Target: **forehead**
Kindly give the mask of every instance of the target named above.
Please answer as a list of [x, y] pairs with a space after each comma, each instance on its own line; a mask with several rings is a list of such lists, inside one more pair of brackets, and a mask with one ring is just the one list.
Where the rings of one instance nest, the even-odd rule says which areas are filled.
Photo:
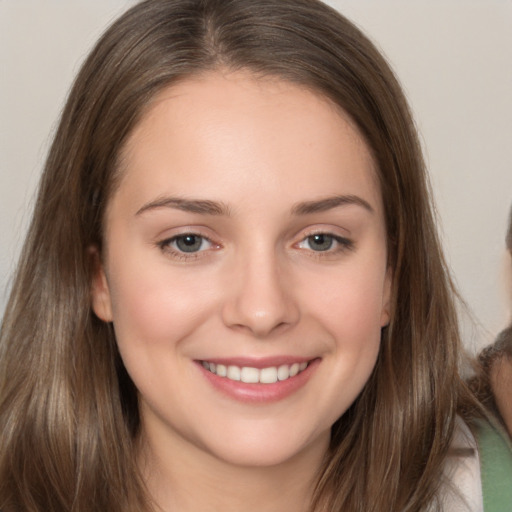
[[[333, 179], [347, 183], [347, 190], [364, 185], [374, 202], [381, 203], [376, 169], [370, 150], [351, 119], [328, 99], [305, 88], [279, 79], [257, 78], [246, 72], [229, 73], [211, 72], [169, 86], [154, 97], [124, 146], [120, 168], [120, 184], [130, 180], [140, 194], [153, 183], [153, 193], [159, 188], [163, 193], [223, 195], [237, 184], [244, 184], [253, 190], [259, 189], [270, 180], [277, 187], [284, 187], [299, 194], [311, 187], [317, 195], [332, 195]], [[183, 185], [190, 190], [179, 189]]]

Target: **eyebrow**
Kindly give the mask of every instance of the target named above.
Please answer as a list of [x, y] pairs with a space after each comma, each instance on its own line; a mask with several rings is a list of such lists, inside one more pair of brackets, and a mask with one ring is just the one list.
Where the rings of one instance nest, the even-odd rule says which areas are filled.
[[225, 204], [209, 200], [186, 199], [177, 197], [163, 197], [147, 203], [140, 208], [136, 213], [137, 216], [147, 211], [163, 208], [172, 208], [192, 213], [211, 215], [224, 215], [229, 216], [229, 209]]
[[362, 207], [371, 213], [375, 213], [372, 207], [367, 201], [360, 197], [355, 195], [335, 195], [337, 196], [332, 196], [318, 200], [302, 202], [293, 206], [292, 213], [296, 215], [305, 215], [323, 212], [342, 206], [351, 205], [357, 205]]
[[[209, 200], [193, 199], [187, 199], [176, 197], [162, 197], [144, 204], [136, 213], [136, 217], [147, 211], [163, 208], [172, 208], [192, 213], [219, 216], [230, 216], [230, 210], [228, 206], [223, 203]], [[371, 213], [374, 213], [374, 209], [367, 201], [356, 195], [337, 195], [321, 199], [297, 203], [292, 208], [292, 214], [297, 215], [305, 215], [324, 212], [338, 207], [350, 205], [357, 205], [362, 207]]]

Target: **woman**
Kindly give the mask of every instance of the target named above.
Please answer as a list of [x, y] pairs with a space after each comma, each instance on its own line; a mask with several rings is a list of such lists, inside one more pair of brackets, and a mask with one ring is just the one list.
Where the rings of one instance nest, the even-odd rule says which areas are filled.
[[[473, 437], [461, 418], [470, 421], [474, 403], [458, 373], [460, 345], [452, 289], [436, 233], [421, 152], [407, 103], [394, 75], [373, 45], [347, 20], [321, 3], [305, 0], [147, 0], [128, 11], [103, 36], [80, 71], [64, 111], [41, 182], [37, 204], [2, 326], [0, 505], [3, 510], [73, 511], [210, 510], [434, 510], [466, 501], [471, 510], [480, 510], [478, 461]], [[463, 467], [469, 467], [470, 494], [459, 483], [468, 476]]]

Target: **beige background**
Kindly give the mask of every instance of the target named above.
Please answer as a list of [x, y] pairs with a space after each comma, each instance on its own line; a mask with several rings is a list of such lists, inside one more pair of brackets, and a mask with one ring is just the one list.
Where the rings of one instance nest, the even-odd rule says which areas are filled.
[[[386, 54], [400, 78], [415, 112], [433, 182], [447, 257], [462, 294], [474, 315], [475, 323], [465, 316], [463, 322], [467, 345], [473, 348], [486, 344], [509, 321], [512, 285], [503, 243], [509, 206], [512, 202], [512, 0], [330, 0], [331, 4], [361, 26]], [[51, 136], [72, 79], [86, 53], [106, 25], [133, 2], [125, 0], [0, 0], [0, 315], [4, 308], [11, 276], [29, 218], [35, 189]]]

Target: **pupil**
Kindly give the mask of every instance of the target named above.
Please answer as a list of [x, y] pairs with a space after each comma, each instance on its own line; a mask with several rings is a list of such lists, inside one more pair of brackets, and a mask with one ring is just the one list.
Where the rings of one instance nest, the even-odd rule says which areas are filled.
[[194, 235], [184, 235], [176, 239], [176, 244], [179, 249], [183, 252], [194, 252], [198, 250], [201, 246], [202, 241], [201, 237]]
[[333, 241], [332, 236], [323, 234], [316, 234], [309, 237], [309, 242], [312, 249], [318, 251], [324, 251], [328, 250], [332, 247]]

